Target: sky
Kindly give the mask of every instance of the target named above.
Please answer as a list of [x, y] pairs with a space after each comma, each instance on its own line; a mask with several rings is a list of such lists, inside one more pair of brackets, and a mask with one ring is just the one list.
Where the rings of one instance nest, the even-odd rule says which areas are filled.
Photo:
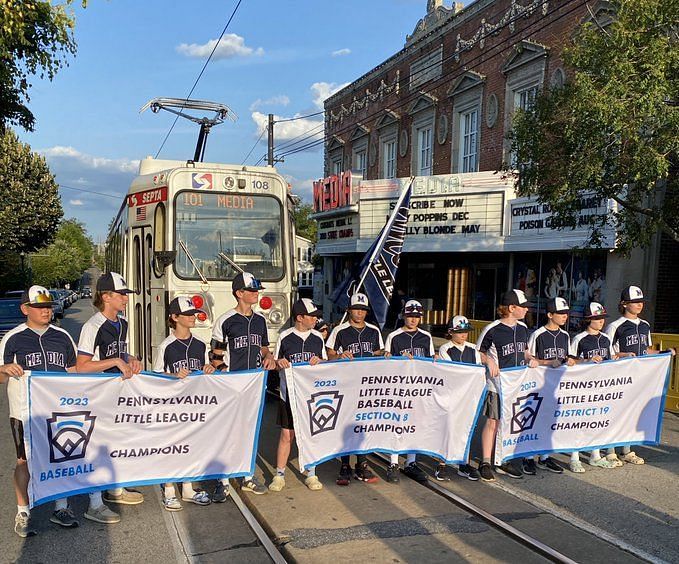
[[[34, 80], [29, 106], [37, 121], [34, 133], [19, 131], [20, 138], [45, 157], [60, 186], [65, 215], [83, 222], [95, 242], [105, 239], [107, 226], [118, 209], [137, 170], [139, 159], [156, 154], [174, 119], [170, 113], [139, 112], [144, 104], [155, 97], [186, 97], [238, 0], [202, 0], [169, 2], [165, 0], [90, 0], [85, 10], [75, 3], [77, 53], [51, 82]], [[426, 13], [426, 0], [345, 0], [341, 2], [318, 2], [310, 0], [243, 0], [239, 8], [191, 97], [227, 104], [239, 119], [212, 128], [204, 161], [241, 164], [265, 127], [268, 112], [282, 119], [308, 115], [323, 110], [323, 100], [340, 87], [358, 78], [404, 47], [405, 38]], [[323, 152], [321, 147], [292, 155], [276, 166], [304, 201], [310, 201], [313, 180], [323, 176]], [[199, 127], [180, 118], [159, 157], [183, 160], [192, 158]], [[314, 128], [322, 133], [322, 114], [310, 118], [277, 124], [274, 128], [277, 144]], [[244, 164], [254, 165], [266, 152], [266, 134]]]

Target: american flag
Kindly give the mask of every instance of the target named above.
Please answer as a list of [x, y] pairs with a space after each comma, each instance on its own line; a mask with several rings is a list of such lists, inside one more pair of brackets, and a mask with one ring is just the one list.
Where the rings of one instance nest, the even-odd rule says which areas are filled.
[[136, 208], [136, 220], [138, 221], [142, 221], [146, 220], [146, 206], [141, 206]]

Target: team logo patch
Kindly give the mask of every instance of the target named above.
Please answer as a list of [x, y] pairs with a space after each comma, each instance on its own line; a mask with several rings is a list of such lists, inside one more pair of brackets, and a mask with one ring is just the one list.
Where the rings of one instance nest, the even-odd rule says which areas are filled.
[[324, 391], [313, 394], [307, 402], [310, 420], [310, 431], [312, 436], [324, 432], [334, 430], [337, 422], [337, 420], [344, 396], [336, 391]]
[[96, 416], [92, 416], [90, 411], [75, 411], [66, 413], [53, 413], [51, 418], [46, 419], [48, 438], [50, 449], [50, 463], [57, 463], [84, 458], [94, 427]]
[[543, 398], [534, 392], [527, 395], [517, 398], [512, 407], [511, 434], [517, 434], [532, 429], [537, 417]]

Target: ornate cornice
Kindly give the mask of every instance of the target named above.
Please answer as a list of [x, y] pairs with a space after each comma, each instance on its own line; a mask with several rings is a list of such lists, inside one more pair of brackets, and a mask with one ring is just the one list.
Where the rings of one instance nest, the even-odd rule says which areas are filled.
[[354, 115], [376, 101], [382, 101], [384, 97], [394, 92], [398, 95], [399, 89], [400, 71], [397, 70], [395, 78], [391, 84], [387, 84], [384, 79], [380, 81], [380, 85], [375, 93], [371, 93], [369, 89], [365, 89], [365, 94], [359, 98], [355, 96], [347, 108], [343, 103], [337, 112], [330, 111], [327, 120], [331, 126], [349, 116]]

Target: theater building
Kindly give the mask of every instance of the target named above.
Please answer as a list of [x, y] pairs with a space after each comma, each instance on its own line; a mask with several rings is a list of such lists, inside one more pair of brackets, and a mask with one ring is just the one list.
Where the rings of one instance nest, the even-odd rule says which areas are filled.
[[401, 190], [415, 177], [408, 229], [395, 288], [403, 295], [419, 299], [425, 305], [427, 325], [440, 326], [454, 313], [477, 319], [493, 319], [500, 294], [510, 287], [523, 289], [531, 302], [528, 321], [532, 326], [543, 321], [544, 302], [550, 297], [563, 296], [574, 305], [573, 326], [589, 301], [603, 301], [614, 316], [621, 288], [632, 283], [642, 286], [651, 301], [644, 315], [653, 322], [658, 307], [655, 330], [672, 330], [677, 289], [669, 261], [659, 261], [659, 254], [679, 256], [676, 245], [660, 238], [649, 250], [637, 252], [628, 260], [614, 252], [615, 233], [606, 233], [602, 248], [584, 249], [590, 216], [612, 213], [614, 202], [584, 196], [576, 228], [557, 230], [548, 206], [516, 197], [512, 181], [495, 172], [512, 159], [507, 135], [515, 109], [529, 107], [538, 91], [546, 86], [563, 84], [568, 75], [561, 58], [563, 47], [578, 25], [593, 16], [604, 25], [611, 15], [604, 1], [587, 6], [582, 0], [476, 0], [463, 9], [460, 3], [448, 8], [441, 0], [428, 0], [425, 15], [406, 38], [404, 48], [326, 100], [324, 174], [314, 187], [314, 216], [320, 228], [316, 251], [323, 259], [324, 315], [337, 318], [331, 297], [336, 286], [355, 269], [384, 224]]

